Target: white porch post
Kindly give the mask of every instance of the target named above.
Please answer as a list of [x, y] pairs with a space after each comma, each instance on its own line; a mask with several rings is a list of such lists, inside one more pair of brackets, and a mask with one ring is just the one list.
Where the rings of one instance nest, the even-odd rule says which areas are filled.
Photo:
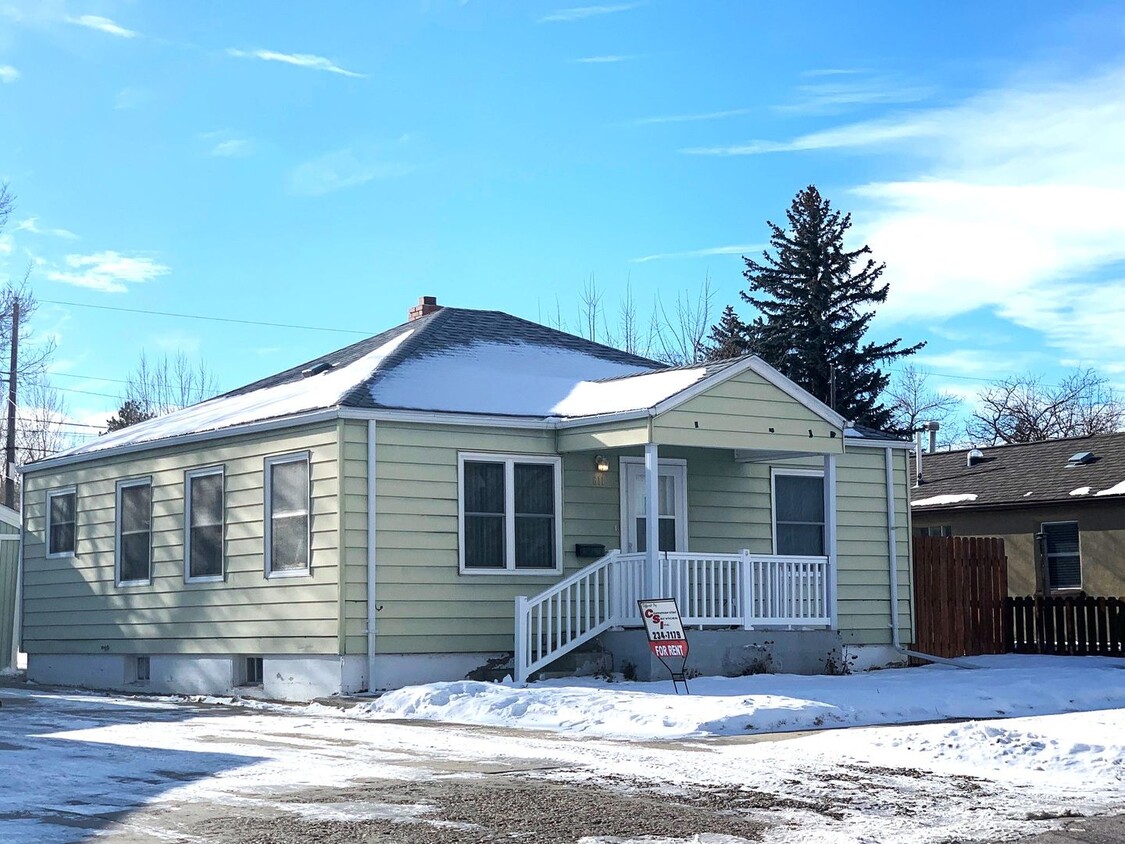
[[646, 521], [646, 559], [644, 585], [646, 598], [664, 597], [659, 593], [659, 458], [657, 443], [648, 443], [645, 447], [645, 479], [646, 501], [645, 515]]
[[825, 522], [825, 554], [828, 559], [829, 568], [828, 577], [828, 606], [832, 629], [838, 629], [837, 606], [837, 508], [836, 481], [836, 455], [827, 453], [824, 457], [824, 500]]

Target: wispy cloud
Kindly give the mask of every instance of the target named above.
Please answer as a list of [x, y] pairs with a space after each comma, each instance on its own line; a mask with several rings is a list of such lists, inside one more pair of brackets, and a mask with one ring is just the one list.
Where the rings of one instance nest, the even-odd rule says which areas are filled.
[[354, 78], [366, 78], [366, 75], [346, 69], [327, 58], [311, 54], [291, 53], [283, 53], [264, 49], [252, 50], [243, 50], [231, 48], [226, 51], [229, 56], [240, 58], [251, 58], [266, 61], [283, 63], [298, 67], [332, 73]]
[[44, 228], [39, 225], [39, 218], [33, 216], [25, 219], [17, 223], [13, 226], [13, 231], [24, 231], [32, 234], [43, 235], [48, 235], [71, 240], [78, 239], [78, 235], [66, 229], [60, 228]]
[[905, 85], [898, 81], [885, 78], [843, 78], [839, 80], [798, 86], [792, 102], [775, 106], [777, 112], [796, 114], [822, 114], [835, 113], [864, 106], [912, 103], [921, 101], [933, 95], [935, 90], [932, 86], [916, 85]]
[[254, 144], [252, 140], [241, 136], [229, 129], [221, 129], [216, 131], [203, 133], [198, 137], [209, 146], [208, 152], [209, 156], [226, 158], [235, 157], [245, 157], [254, 153]]
[[827, 77], [832, 76], [848, 76], [867, 73], [867, 69], [861, 68], [821, 68], [805, 70], [800, 75], [807, 78]]
[[558, 9], [551, 13], [540, 18], [538, 23], [569, 22], [582, 20], [594, 17], [626, 11], [639, 7], [644, 4], [639, 2], [630, 3], [603, 5], [596, 5]]
[[725, 255], [740, 255], [758, 252], [763, 249], [763, 244], [738, 244], [692, 250], [688, 251], [661, 253], [630, 259], [630, 263], [644, 263], [661, 260], [691, 258]]
[[319, 196], [342, 189], [361, 185], [373, 181], [390, 179], [404, 176], [413, 171], [414, 166], [398, 161], [388, 160], [379, 148], [349, 148], [335, 151], [303, 163], [293, 170], [289, 178], [289, 189], [296, 194], [306, 196]]
[[125, 28], [109, 18], [95, 15], [83, 15], [76, 17], [65, 17], [66, 22], [98, 31], [118, 37], [130, 39], [140, 36], [139, 32]]
[[114, 104], [114, 110], [129, 110], [138, 108], [146, 104], [151, 98], [151, 93], [147, 89], [133, 86], [128, 86], [118, 91], [115, 97]]
[[685, 154], [719, 156], [739, 156], [835, 149], [870, 147], [935, 136], [941, 133], [940, 117], [923, 115], [900, 120], [893, 119], [852, 124], [800, 136], [788, 141], [753, 140], [743, 144], [685, 148], [680, 151]]
[[630, 121], [630, 125], [652, 125], [720, 120], [738, 116], [742, 116], [750, 113], [750, 109], [741, 108], [719, 111], [660, 116], [640, 118]]
[[0, 83], [13, 83], [21, 77], [21, 73], [14, 66], [8, 65], [0, 65]]
[[613, 54], [606, 55], [583, 57], [572, 60], [577, 63], [596, 64], [618, 63], [632, 60], [636, 56], [628, 55], [619, 55]]
[[151, 281], [170, 272], [170, 268], [150, 258], [122, 255], [114, 251], [106, 251], [98, 253], [85, 255], [74, 254], [67, 255], [64, 261], [66, 269], [47, 272], [47, 278], [54, 281], [109, 293], [125, 292], [130, 284], [137, 284]]

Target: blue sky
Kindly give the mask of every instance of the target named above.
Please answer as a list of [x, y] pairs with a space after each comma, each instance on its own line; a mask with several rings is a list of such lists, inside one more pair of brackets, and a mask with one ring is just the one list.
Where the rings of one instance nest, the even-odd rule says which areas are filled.
[[[855, 242], [870, 242], [893, 289], [874, 326], [878, 336], [930, 341], [917, 361], [934, 372], [933, 385], [964, 395], [994, 376], [1090, 365], [1125, 384], [1125, 12], [1119, 3], [990, 2], [982, 3], [530, 2], [412, 0], [340, 3], [0, 0], [0, 173], [19, 201], [0, 242], [0, 281], [30, 264], [41, 307], [35, 329], [58, 342], [52, 382], [65, 391], [73, 419], [98, 422], [118, 405], [122, 380], [143, 351], [201, 356], [228, 389], [399, 323], [419, 295], [434, 294], [445, 304], [504, 310], [536, 320], [556, 311], [574, 322], [580, 287], [593, 275], [614, 309], [628, 284], [643, 310], [712, 279], [716, 312], [743, 288], [741, 255], [765, 241], [765, 219], [780, 219], [795, 191], [812, 182], [855, 220]], [[266, 328], [110, 310], [106, 307], [316, 326], [336, 331]]]

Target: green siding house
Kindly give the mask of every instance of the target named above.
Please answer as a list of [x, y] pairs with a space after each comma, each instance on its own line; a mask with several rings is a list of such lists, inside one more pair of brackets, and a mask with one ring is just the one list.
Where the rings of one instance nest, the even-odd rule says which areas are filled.
[[480, 668], [501, 666], [521, 682], [539, 671], [572, 670], [595, 659], [655, 677], [635, 608], [637, 598], [676, 597], [691, 631], [692, 665], [704, 671], [816, 671], [844, 664], [860, 667], [900, 662], [912, 631], [908, 453], [910, 444], [858, 429], [755, 357], [673, 368], [498, 312], [441, 307], [427, 296], [402, 326], [211, 400], [101, 437], [76, 449], [24, 467], [21, 639], [31, 680], [105, 688], [190, 693], [256, 693], [287, 700], [463, 677]]

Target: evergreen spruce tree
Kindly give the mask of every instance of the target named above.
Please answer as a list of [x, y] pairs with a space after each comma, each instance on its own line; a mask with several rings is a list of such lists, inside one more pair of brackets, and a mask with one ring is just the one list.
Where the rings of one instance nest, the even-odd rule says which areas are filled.
[[113, 432], [150, 419], [155, 418], [156, 414], [149, 410], [140, 402], [134, 399], [128, 399], [123, 402], [117, 414], [107, 420], [107, 432]]
[[706, 355], [709, 360], [720, 360], [739, 356], [747, 352], [748, 344], [746, 326], [740, 319], [732, 306], [728, 304], [723, 311], [718, 324], [712, 327], [705, 348]]
[[[756, 354], [845, 417], [882, 430], [889, 426], [892, 411], [879, 400], [891, 377], [877, 366], [916, 353], [925, 343], [902, 347], [900, 338], [881, 344], [863, 341], [876, 306], [887, 299], [888, 284], [876, 285], [886, 266], [871, 259], [869, 246], [849, 251], [844, 248], [844, 237], [851, 225], [851, 217], [834, 210], [813, 185], [797, 193], [787, 213], [786, 228], [769, 221], [771, 250], [764, 250], [761, 262], [744, 257], [749, 290], [740, 293], [742, 299], [755, 307], [757, 315], [750, 324], [741, 324], [746, 350]], [[714, 328], [712, 337], [730, 337], [739, 326], [731, 324], [732, 309], [727, 310], [722, 323]]]

